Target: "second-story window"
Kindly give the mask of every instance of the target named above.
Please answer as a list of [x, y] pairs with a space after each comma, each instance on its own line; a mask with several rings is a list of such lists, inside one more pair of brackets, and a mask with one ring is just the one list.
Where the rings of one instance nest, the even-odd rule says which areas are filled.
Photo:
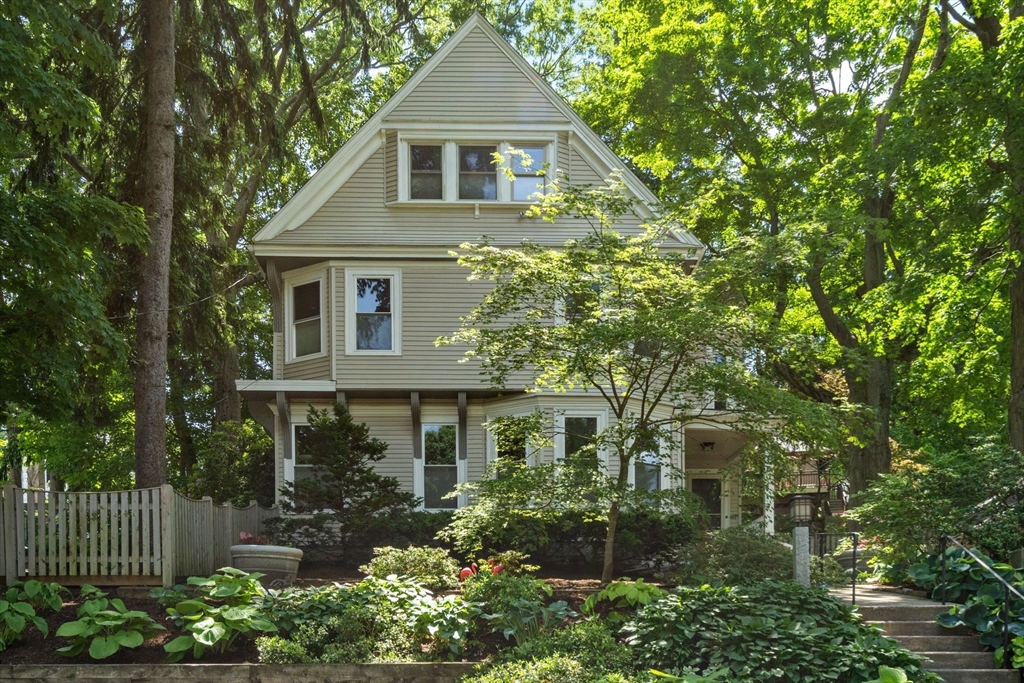
[[411, 199], [434, 199], [439, 200], [443, 198], [443, 145], [425, 145], [411, 144], [409, 148], [410, 166], [410, 181], [409, 190]]
[[322, 336], [321, 279], [315, 281], [293, 286], [291, 290], [291, 304], [293, 343], [293, 357], [298, 358], [320, 354], [322, 350]]
[[493, 156], [497, 150], [496, 146], [459, 145], [458, 150], [459, 168], [458, 185], [459, 191], [458, 196], [460, 200], [497, 200], [497, 170]]
[[537, 193], [544, 194], [546, 179], [542, 173], [545, 167], [545, 155], [546, 151], [544, 147], [525, 147], [521, 149], [525, 156], [513, 155], [511, 162], [511, 168], [515, 177], [512, 186], [512, 201], [530, 201], [532, 196]]
[[347, 276], [346, 337], [346, 353], [396, 355], [400, 353], [400, 272], [395, 270], [379, 271], [366, 271], [350, 269]]

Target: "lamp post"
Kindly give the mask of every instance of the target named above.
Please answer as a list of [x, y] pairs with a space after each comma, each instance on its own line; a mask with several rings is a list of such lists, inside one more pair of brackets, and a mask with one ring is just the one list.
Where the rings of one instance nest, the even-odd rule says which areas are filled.
[[794, 564], [794, 581], [806, 587], [810, 587], [810, 569], [809, 526], [813, 513], [813, 501], [810, 495], [799, 494], [792, 497], [789, 508], [791, 516], [795, 524], [793, 532]]

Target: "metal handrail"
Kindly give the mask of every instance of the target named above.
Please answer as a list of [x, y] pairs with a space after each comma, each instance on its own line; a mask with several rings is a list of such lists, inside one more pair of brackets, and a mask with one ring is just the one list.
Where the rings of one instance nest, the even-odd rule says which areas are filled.
[[[859, 542], [859, 532], [822, 532], [814, 535], [819, 537], [831, 535], [839, 536], [852, 537], [853, 544], [852, 549], [851, 589], [851, 606], [856, 606], [856, 588], [858, 575], [857, 560], [857, 553]], [[819, 541], [819, 558], [824, 556], [822, 544]]]
[[972, 551], [950, 535], [940, 535], [939, 540], [942, 571], [942, 604], [946, 605], [946, 553], [947, 541], [951, 541], [969, 555], [979, 565], [1002, 584], [1004, 588], [1004, 599], [1002, 607], [1003, 615], [1003, 660], [1001, 669], [1011, 669], [1011, 657], [1009, 632], [1010, 610], [1010, 593], [1024, 601], [1024, 596]]

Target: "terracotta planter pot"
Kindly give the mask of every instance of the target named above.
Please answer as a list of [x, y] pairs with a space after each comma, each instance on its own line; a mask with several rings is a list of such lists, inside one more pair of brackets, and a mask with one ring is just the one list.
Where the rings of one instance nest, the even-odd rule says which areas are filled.
[[291, 585], [295, 580], [299, 564], [303, 554], [301, 550], [289, 547], [269, 545], [235, 545], [230, 548], [233, 567], [248, 572], [259, 572], [266, 575], [260, 580], [267, 588], [277, 588]]

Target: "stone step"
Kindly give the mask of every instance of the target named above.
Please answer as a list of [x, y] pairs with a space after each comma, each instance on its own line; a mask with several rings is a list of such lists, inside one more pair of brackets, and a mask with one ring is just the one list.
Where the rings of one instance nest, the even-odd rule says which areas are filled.
[[917, 651], [918, 654], [929, 659], [931, 663], [927, 665], [929, 669], [994, 669], [993, 653], [989, 652], [959, 652], [937, 651]]
[[913, 636], [960, 636], [975, 635], [972, 630], [964, 626], [959, 626], [952, 628], [943, 627], [933, 620], [925, 621], [869, 621], [865, 623], [877, 626], [883, 630], [887, 636], [894, 637], [902, 635]]
[[977, 636], [965, 635], [894, 635], [893, 638], [901, 645], [907, 649], [916, 652], [982, 652], [982, 647]]
[[858, 606], [858, 611], [866, 621], [932, 621], [939, 615], [949, 611], [950, 605], [944, 606], [938, 603], [927, 603], [923, 601], [919, 603], [894, 605], [882, 605], [874, 606], [862, 605]]
[[928, 670], [940, 675], [945, 683], [1020, 683], [1020, 675], [1017, 671], [992, 669], [986, 670], [964, 670], [932, 668]]

